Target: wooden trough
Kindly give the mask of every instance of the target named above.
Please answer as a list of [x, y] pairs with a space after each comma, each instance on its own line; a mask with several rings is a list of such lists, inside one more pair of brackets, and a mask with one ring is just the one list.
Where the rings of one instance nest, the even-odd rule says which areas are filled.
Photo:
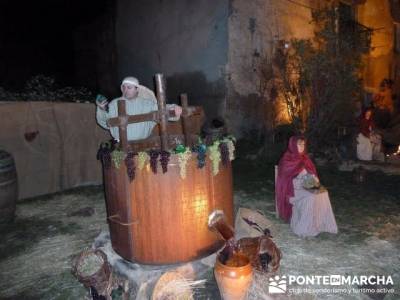
[[[137, 167], [139, 163], [137, 155], [133, 158], [136, 168], [134, 180], [130, 182], [124, 162], [118, 169], [112, 163], [110, 168], [103, 168], [108, 220], [113, 248], [122, 257], [128, 260], [146, 264], [169, 264], [188, 261], [209, 255], [217, 250], [224, 243], [209, 231], [207, 223], [209, 214], [216, 209], [223, 210], [229, 223], [233, 226], [233, 208], [232, 175], [230, 162], [225, 167], [221, 164], [217, 175], [213, 176], [211, 162], [207, 157], [205, 167], [197, 168], [197, 153], [193, 153], [187, 164], [186, 178], [181, 178], [177, 154], [171, 154], [167, 173], [162, 173], [160, 165], [157, 173], [152, 172], [149, 162], [141, 169]], [[118, 126], [121, 146], [126, 153], [130, 151], [137, 152], [151, 149], [166, 150], [174, 149], [177, 144], [183, 143], [187, 146], [193, 146], [197, 141], [204, 115], [203, 110], [199, 107], [188, 107], [186, 95], [181, 96], [183, 110], [181, 122], [167, 122], [168, 113], [165, 107], [165, 90], [162, 75], [156, 74], [157, 99], [159, 111], [144, 115], [126, 116], [124, 100], [118, 102], [119, 117], [109, 120], [109, 125]], [[146, 120], [154, 120], [159, 124], [147, 140], [128, 142], [126, 128], [127, 124], [139, 122]]]

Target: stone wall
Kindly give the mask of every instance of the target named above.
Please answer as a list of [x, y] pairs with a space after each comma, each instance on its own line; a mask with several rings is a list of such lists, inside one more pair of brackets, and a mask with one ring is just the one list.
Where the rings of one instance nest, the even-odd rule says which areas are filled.
[[295, 4], [291, 2], [278, 0], [257, 0], [253, 1], [239, 0], [232, 0], [228, 25], [229, 33], [228, 63], [226, 69], [227, 87], [228, 91], [226, 109], [226, 115], [231, 129], [239, 138], [252, 130], [261, 130], [265, 128], [267, 120], [270, 116], [271, 109], [275, 109], [273, 104], [268, 103], [269, 99], [266, 78], [263, 70], [270, 64], [277, 44], [284, 40], [289, 41], [293, 38], [313, 38], [313, 27], [310, 23], [311, 15], [310, 4], [308, 0], [299, 1]]
[[171, 0], [167, 1], [157, 0], [141, 0], [137, 1], [121, 0], [117, 2], [116, 27], [116, 33], [118, 60], [118, 75], [120, 79], [129, 75], [137, 76], [142, 83], [154, 90], [153, 77], [155, 73], [163, 73], [167, 79], [167, 90], [168, 102], [176, 102], [180, 93], [187, 92], [190, 104], [201, 105], [205, 108], [206, 114], [210, 119], [221, 113], [225, 98], [225, 85], [223, 73], [227, 60], [227, 34], [228, 0], [205, 0], [193, 1]]
[[371, 88], [378, 88], [381, 81], [385, 78], [392, 78], [393, 48], [394, 43], [393, 22], [390, 9], [390, 4], [388, 0], [367, 0], [365, 4], [357, 6], [357, 11], [356, 16], [358, 22], [374, 30], [372, 35], [371, 44], [372, 50], [365, 60], [364, 81], [364, 85]]
[[315, 7], [315, 0], [300, 0], [295, 3], [289, 1], [273, 0], [235, 0], [213, 1], [209, 0], [193, 1], [163, 1], [157, 0], [132, 2], [127, 0], [122, 0], [117, 3], [116, 24], [116, 33], [118, 61], [118, 73], [119, 79], [131, 74], [136, 76], [146, 85], [154, 90], [153, 75], [158, 72], [166, 74], [167, 80], [168, 102], [176, 102], [180, 92], [188, 92], [190, 104], [203, 105], [209, 119], [222, 115], [227, 121], [230, 131], [240, 138], [252, 130], [263, 131], [270, 116], [271, 106], [263, 73], [266, 62], [270, 63], [276, 46], [280, 41], [295, 38], [311, 38], [313, 34], [313, 27], [310, 23], [311, 19], [311, 7]]

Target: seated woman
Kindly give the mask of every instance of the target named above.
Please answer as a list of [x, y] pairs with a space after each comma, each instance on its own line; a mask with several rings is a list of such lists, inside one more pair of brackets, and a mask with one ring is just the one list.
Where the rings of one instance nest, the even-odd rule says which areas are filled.
[[381, 150], [381, 136], [374, 131], [375, 127], [372, 116], [372, 110], [370, 108], [364, 111], [360, 119], [359, 133], [357, 137], [357, 158], [364, 161], [379, 160], [384, 160], [384, 155]]
[[315, 236], [322, 232], [337, 233], [338, 229], [332, 209], [328, 193], [325, 189], [308, 189], [304, 187], [312, 178], [317, 185], [320, 185], [315, 166], [306, 153], [304, 138], [300, 137], [292, 136], [289, 141], [288, 148], [279, 162], [276, 188], [278, 211], [281, 218], [290, 223], [291, 228], [295, 234], [303, 237], [308, 236]]

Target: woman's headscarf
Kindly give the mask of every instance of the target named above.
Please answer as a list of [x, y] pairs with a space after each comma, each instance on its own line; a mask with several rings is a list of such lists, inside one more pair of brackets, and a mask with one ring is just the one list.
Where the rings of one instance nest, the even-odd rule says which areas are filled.
[[317, 172], [315, 166], [308, 156], [305, 147], [304, 152], [300, 154], [298, 151], [297, 142], [304, 137], [293, 136], [289, 139], [288, 148], [280, 160], [278, 167], [278, 174], [276, 186], [276, 193], [279, 216], [286, 221], [289, 221], [292, 213], [292, 206], [289, 201], [289, 198], [294, 196], [293, 179], [305, 168], [307, 172], [317, 176]]

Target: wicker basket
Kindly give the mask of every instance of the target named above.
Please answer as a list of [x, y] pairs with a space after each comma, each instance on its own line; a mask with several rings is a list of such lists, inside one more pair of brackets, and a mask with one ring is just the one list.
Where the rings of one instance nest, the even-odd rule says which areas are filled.
[[176, 300], [193, 300], [193, 291], [189, 285], [181, 284], [186, 282], [187, 280], [180, 274], [178, 272], [170, 271], [162, 275], [157, 282], [154, 288], [151, 300], [161, 300], [165, 299]]
[[[112, 272], [111, 267], [107, 260], [107, 256], [100, 250], [83, 250], [80, 254], [75, 260], [73, 264], [72, 273], [79, 281], [81, 283], [87, 288], [91, 287], [95, 288], [98, 294], [103, 296], [110, 295], [112, 290], [113, 286]], [[103, 263], [99, 269], [93, 273], [89, 275], [82, 272], [82, 267], [84, 263], [89, 257], [94, 255], [101, 259]]]

